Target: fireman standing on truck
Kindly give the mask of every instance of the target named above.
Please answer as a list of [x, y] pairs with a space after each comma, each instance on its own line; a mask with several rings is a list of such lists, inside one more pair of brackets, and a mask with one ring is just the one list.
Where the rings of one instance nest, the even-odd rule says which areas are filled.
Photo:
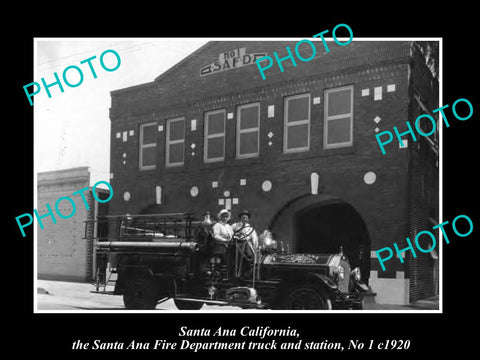
[[232, 227], [227, 223], [230, 218], [230, 213], [227, 209], [222, 209], [218, 214], [218, 221], [213, 227], [213, 235], [216, 241], [227, 244], [231, 240], [234, 233]]
[[227, 223], [230, 218], [230, 213], [227, 209], [222, 209], [218, 214], [218, 221], [213, 226], [213, 237], [215, 241], [213, 248], [213, 253], [222, 259], [225, 264], [227, 263], [227, 250], [234, 233], [232, 227]]
[[255, 250], [258, 246], [258, 237], [256, 232], [249, 222], [250, 222], [251, 215], [248, 210], [243, 210], [239, 215], [240, 222], [235, 223], [232, 227], [234, 232], [239, 233], [243, 240], [245, 240], [251, 243]]
[[[255, 252], [258, 247], [258, 237], [256, 232], [249, 222], [251, 215], [248, 210], [243, 210], [239, 215], [240, 221], [234, 224], [232, 227], [234, 231], [234, 237], [239, 240], [239, 248], [243, 254], [242, 259], [247, 260], [247, 262], [242, 265], [242, 269], [247, 272], [250, 268], [249, 263], [255, 260]], [[251, 247], [248, 245], [250, 243]]]

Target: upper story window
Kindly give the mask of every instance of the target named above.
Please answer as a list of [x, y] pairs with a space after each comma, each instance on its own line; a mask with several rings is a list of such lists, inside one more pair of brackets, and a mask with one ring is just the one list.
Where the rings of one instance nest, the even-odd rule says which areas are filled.
[[298, 95], [290, 96], [284, 99], [284, 134], [283, 151], [286, 153], [304, 151], [309, 150], [310, 144], [310, 94], [302, 94]]
[[260, 103], [252, 103], [254, 104], [249, 104], [238, 106], [237, 111], [237, 121], [236, 144], [236, 157], [239, 159], [243, 158], [256, 157], [259, 155], [259, 140], [260, 118]]
[[149, 123], [140, 124], [140, 128], [139, 135], [140, 133], [139, 146], [139, 170], [144, 170], [155, 169], [156, 165], [156, 148], [157, 126], [156, 122], [151, 122]]
[[182, 166], [184, 163], [184, 154], [185, 132], [185, 117], [181, 117], [177, 118], [169, 119], [166, 122], [166, 167], [177, 166]]
[[226, 113], [224, 109], [211, 111], [205, 113], [204, 142], [204, 162], [208, 162], [223, 161], [225, 158], [225, 123]]
[[341, 87], [325, 90], [324, 95], [324, 148], [335, 148], [347, 146], [351, 146], [353, 143], [353, 86], [345, 86]]

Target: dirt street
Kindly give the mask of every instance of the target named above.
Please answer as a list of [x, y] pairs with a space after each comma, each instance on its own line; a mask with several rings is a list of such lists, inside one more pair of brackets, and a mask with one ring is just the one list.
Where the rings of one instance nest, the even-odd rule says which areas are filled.
[[[121, 312], [126, 311], [124, 307], [122, 296], [106, 295], [91, 293], [95, 289], [94, 285], [87, 283], [81, 283], [57, 281], [37, 280], [37, 310], [70, 311], [74, 310], [87, 311], [116, 311]], [[378, 310], [388, 311], [397, 310], [413, 310], [430, 311], [439, 309], [439, 300], [437, 296], [407, 305], [402, 305], [371, 303], [367, 304], [365, 310], [375, 311]], [[239, 308], [228, 306], [216, 306], [204, 305], [201, 310], [218, 311], [232, 310], [245, 311]], [[165, 310], [176, 311], [177, 309], [173, 301], [169, 300], [157, 305], [156, 310]]]
[[[90, 293], [95, 290], [94, 285], [87, 283], [81, 283], [57, 281], [37, 280], [37, 310], [109, 310], [124, 311], [124, 306], [122, 296], [106, 295]], [[156, 310], [177, 310], [173, 301], [169, 300], [157, 305]], [[225, 306], [212, 306], [204, 305], [202, 310], [234, 310], [239, 308]]]

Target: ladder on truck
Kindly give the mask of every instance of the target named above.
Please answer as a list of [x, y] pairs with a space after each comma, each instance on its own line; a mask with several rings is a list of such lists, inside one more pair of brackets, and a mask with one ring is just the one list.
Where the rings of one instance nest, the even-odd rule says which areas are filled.
[[116, 269], [110, 268], [108, 265], [105, 269], [105, 273], [102, 273], [99, 266], [96, 271], [95, 281], [94, 286], [95, 284], [95, 290], [90, 293], [97, 293], [102, 294], [113, 295], [114, 293], [112, 286], [116, 286], [115, 285], [117, 278], [117, 274]]
[[[190, 213], [164, 213], [166, 214], [122, 215], [108, 215], [100, 216], [96, 219], [85, 221], [85, 232], [84, 239], [93, 241], [94, 255], [95, 259], [99, 254], [106, 255], [101, 267], [95, 260], [95, 278], [94, 285], [96, 290], [91, 293], [109, 294], [113, 296], [115, 283], [117, 279], [117, 272], [116, 265], [112, 266], [109, 258], [112, 253], [116, 253], [120, 249], [136, 252], [145, 250], [149, 252], [155, 249], [174, 248], [185, 252], [195, 245], [192, 240], [197, 230], [204, 222], [200, 219], [195, 217]], [[187, 242], [174, 245], [181, 239]]]

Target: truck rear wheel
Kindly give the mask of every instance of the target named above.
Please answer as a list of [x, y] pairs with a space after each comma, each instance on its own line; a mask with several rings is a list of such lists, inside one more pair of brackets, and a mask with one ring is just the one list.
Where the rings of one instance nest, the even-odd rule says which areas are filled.
[[294, 288], [287, 290], [284, 300], [284, 309], [295, 310], [332, 310], [332, 305], [331, 301], [322, 289], [315, 286], [311, 284], [302, 284], [294, 287]]
[[126, 309], [133, 310], [150, 310], [155, 309], [158, 299], [157, 293], [153, 279], [146, 276], [136, 276], [131, 278], [127, 280], [126, 287], [123, 297], [124, 304]]
[[201, 302], [181, 300], [174, 299], [174, 302], [176, 306], [179, 310], [200, 310], [204, 303]]

